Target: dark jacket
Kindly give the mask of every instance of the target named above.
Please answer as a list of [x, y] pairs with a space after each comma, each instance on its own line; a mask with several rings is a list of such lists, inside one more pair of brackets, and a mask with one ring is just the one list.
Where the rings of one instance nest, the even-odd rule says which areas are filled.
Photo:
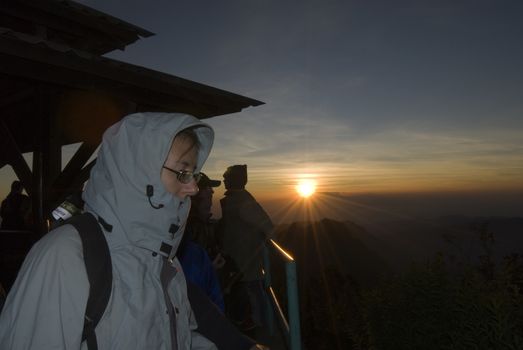
[[263, 256], [262, 253], [265, 241], [272, 236], [273, 225], [268, 215], [260, 205], [248, 191], [244, 189], [238, 190], [229, 190], [225, 192], [225, 197], [220, 200], [222, 211], [222, 218], [219, 225], [223, 251], [232, 258], [243, 274], [242, 281], [250, 281], [262, 279]]

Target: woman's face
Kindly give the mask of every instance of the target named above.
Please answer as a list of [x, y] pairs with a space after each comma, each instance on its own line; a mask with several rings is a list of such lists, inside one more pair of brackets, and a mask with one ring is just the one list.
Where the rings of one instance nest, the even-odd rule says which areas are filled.
[[[168, 156], [164, 164], [164, 166], [177, 171], [183, 171], [194, 172], [197, 164], [197, 150], [190, 138], [176, 136], [172, 144]], [[188, 196], [192, 196], [198, 193], [198, 187], [196, 182], [193, 178], [189, 183], [185, 184], [179, 181], [176, 174], [162, 167], [161, 174], [161, 180], [168, 192], [181, 199], [184, 199]]]

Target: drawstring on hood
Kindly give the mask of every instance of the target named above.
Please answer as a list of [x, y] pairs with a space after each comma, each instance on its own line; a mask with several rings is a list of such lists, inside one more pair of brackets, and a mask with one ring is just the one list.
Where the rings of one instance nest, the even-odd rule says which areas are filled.
[[114, 247], [130, 243], [136, 246], [160, 253], [162, 244], [168, 244], [173, 247], [170, 253], [163, 252], [169, 259], [173, 257], [181, 240], [190, 206], [190, 198], [181, 199], [174, 196], [166, 190], [161, 180], [161, 169], [166, 159], [175, 136], [184, 129], [193, 128], [200, 143], [195, 171], [199, 172], [210, 152], [214, 137], [213, 129], [190, 115], [167, 113], [136, 113], [126, 117], [105, 131], [98, 157], [83, 195], [87, 210], [112, 226], [111, 233], [106, 235], [109, 245]]

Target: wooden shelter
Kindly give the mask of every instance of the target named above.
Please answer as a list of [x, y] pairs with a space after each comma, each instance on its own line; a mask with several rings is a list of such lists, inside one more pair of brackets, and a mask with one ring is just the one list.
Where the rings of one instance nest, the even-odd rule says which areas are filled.
[[[35, 223], [39, 223], [37, 230], [41, 233], [45, 232], [44, 223], [50, 212], [72, 191], [79, 190], [87, 179], [93, 163], [86, 164], [99, 145], [103, 131], [126, 114], [137, 111], [160, 111], [189, 113], [201, 119], [240, 111], [246, 107], [262, 105], [260, 101], [156, 71], [103, 57], [105, 53], [125, 47], [143, 37], [150, 37], [153, 33], [80, 4], [69, 1], [57, 0], [40, 1], [18, 0], [0, 2], [0, 167], [10, 164], [32, 199]], [[81, 142], [81, 146], [64, 168], [61, 163], [61, 146]], [[21, 154], [33, 152], [32, 170]]]

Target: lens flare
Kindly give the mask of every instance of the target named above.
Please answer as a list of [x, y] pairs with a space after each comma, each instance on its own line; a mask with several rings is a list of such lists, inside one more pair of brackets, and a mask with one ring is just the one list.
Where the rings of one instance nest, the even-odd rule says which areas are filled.
[[315, 181], [311, 180], [300, 180], [296, 186], [296, 190], [298, 194], [302, 197], [306, 198], [310, 197], [314, 193], [316, 189], [316, 185]]

